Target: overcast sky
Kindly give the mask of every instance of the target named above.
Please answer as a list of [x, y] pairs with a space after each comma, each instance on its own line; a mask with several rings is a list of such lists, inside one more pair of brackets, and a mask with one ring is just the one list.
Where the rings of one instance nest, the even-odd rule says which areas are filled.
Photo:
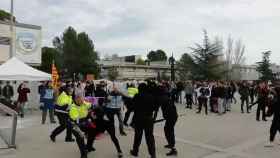
[[[120, 55], [128, 55], [135, 54], [146, 55], [149, 50], [156, 49], [163, 49], [169, 55], [173, 52], [177, 58], [189, 51], [188, 47], [192, 46], [195, 42], [202, 43], [202, 28], [207, 29], [210, 37], [214, 38], [216, 35], [225, 40], [230, 35], [235, 39], [241, 38], [246, 47], [246, 62], [250, 64], [260, 60], [262, 51], [268, 50], [272, 50], [272, 61], [280, 64], [280, 23], [280, 0], [15, 0], [15, 15], [19, 22], [43, 26], [43, 45], [52, 46], [52, 39], [62, 33], [66, 27], [72, 26], [80, 32], [83, 31], [87, 32], [93, 40], [96, 48], [102, 54], [100, 55], [117, 53]], [[0, 9], [9, 10], [9, 4], [10, 0], [0, 0]]]

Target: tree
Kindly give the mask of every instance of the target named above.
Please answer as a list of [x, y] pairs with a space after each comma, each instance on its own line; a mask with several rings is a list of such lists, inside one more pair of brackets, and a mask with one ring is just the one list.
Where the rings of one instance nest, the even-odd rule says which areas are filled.
[[257, 70], [260, 74], [260, 78], [258, 78], [262, 81], [269, 81], [274, 80], [273, 72], [272, 71], [270, 67], [271, 67], [270, 58], [269, 60], [271, 53], [271, 51], [265, 51], [267, 52], [263, 52], [262, 51], [263, 57], [262, 61], [258, 62], [257, 63], [258, 67], [257, 65]]
[[108, 69], [108, 75], [107, 73], [109, 80], [113, 81], [117, 79], [119, 75], [119, 74], [117, 70], [117, 68], [113, 67]]
[[195, 47], [189, 47], [192, 51], [192, 56], [191, 56], [193, 61], [192, 72], [194, 79], [199, 80], [217, 80], [222, 78], [225, 72], [220, 68], [225, 64], [221, 62], [220, 58], [223, 54], [221, 52], [223, 48], [220, 42], [217, 39], [215, 42], [211, 43], [207, 34], [207, 30], [203, 30], [204, 34], [203, 45], [195, 43]]
[[235, 47], [233, 57], [233, 64], [236, 65], [240, 65], [244, 64], [244, 63], [246, 59], [244, 56], [245, 50], [245, 45], [243, 44], [241, 39], [240, 38], [237, 42], [236, 40]]
[[239, 67], [245, 63], [245, 55], [244, 57], [245, 51], [245, 46], [242, 41], [241, 39], [240, 39], [235, 42], [234, 43], [234, 39], [230, 36], [229, 35], [227, 42], [227, 47], [225, 53], [224, 51], [225, 59], [227, 74], [227, 79], [239, 79], [241, 74], [240, 73], [239, 71], [233, 74], [233, 68], [235, 67]]
[[56, 55], [59, 53], [55, 50], [57, 49], [47, 47], [43, 47], [42, 50], [42, 61], [41, 65], [39, 69], [45, 72], [50, 73], [51, 73], [51, 66], [53, 62], [57, 63], [55, 62], [56, 58]]
[[193, 71], [194, 63], [193, 59], [190, 54], [186, 53], [184, 53], [181, 57], [177, 64], [177, 70], [179, 71], [178, 75], [179, 75], [180, 80], [192, 79], [192, 75], [190, 75], [196, 73]]
[[136, 61], [136, 65], [146, 65], [145, 59], [144, 61], [142, 58], [138, 58]]
[[163, 50], [159, 50], [153, 51], [153, 50], [149, 52], [147, 56], [147, 58], [151, 61], [166, 61], [167, 60], [167, 56], [165, 52]]
[[[5, 11], [0, 9], [0, 21], [10, 21], [11, 17], [11, 14]], [[13, 19], [14, 23], [16, 19], [14, 16]]]
[[63, 70], [64, 68], [70, 77], [74, 74], [80, 74], [84, 75], [89, 74], [93, 74], [96, 76], [100, 75], [99, 74], [99, 69], [97, 64], [96, 61], [98, 59], [98, 55], [96, 51], [94, 50], [94, 46], [93, 42], [90, 38], [85, 32], [79, 33], [77, 33], [75, 29], [71, 27], [68, 27], [64, 32], [62, 36], [63, 37], [58, 37], [54, 38], [53, 43], [57, 51], [61, 56], [62, 61], [63, 65]]

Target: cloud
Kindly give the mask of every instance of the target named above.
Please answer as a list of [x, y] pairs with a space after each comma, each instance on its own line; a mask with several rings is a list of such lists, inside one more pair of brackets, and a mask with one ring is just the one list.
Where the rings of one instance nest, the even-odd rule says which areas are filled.
[[[19, 22], [41, 25], [43, 28], [43, 44], [50, 46], [54, 37], [62, 34], [66, 27], [72, 26], [79, 31], [84, 31], [88, 33], [94, 41], [96, 48], [102, 55], [118, 53], [122, 55], [138, 53], [145, 56], [148, 51], [152, 49], [163, 49], [170, 55], [173, 51], [178, 59], [182, 53], [189, 52], [188, 47], [193, 45], [196, 42], [202, 42], [202, 29], [204, 28], [208, 30], [210, 37], [214, 38], [217, 35], [225, 40], [229, 34], [236, 39], [241, 38], [246, 46], [247, 63], [253, 63], [260, 60], [261, 56], [260, 52], [267, 50], [272, 50], [272, 62], [279, 62], [280, 57], [278, 40], [280, 21], [278, 20], [280, 16], [280, 1], [270, 0], [213, 0], [209, 1], [201, 0], [143, 0], [139, 1], [133, 0], [50, 0], [29, 0], [27, 1], [15, 1], [15, 14]], [[0, 3], [1, 8], [9, 9], [9, 0], [1, 0]]]

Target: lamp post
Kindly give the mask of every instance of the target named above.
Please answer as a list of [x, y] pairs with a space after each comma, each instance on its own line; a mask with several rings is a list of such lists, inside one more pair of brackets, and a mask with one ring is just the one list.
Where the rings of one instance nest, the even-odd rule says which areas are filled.
[[11, 0], [10, 13], [11, 14], [10, 17], [11, 15], [10, 20], [10, 44], [9, 57], [12, 58], [14, 54], [13, 55], [14, 49], [14, 15], [13, 17], [14, 13], [14, 0]]
[[171, 66], [171, 81], [173, 81], [174, 83], [175, 79], [175, 58], [173, 56], [173, 52], [172, 55], [169, 59], [169, 63]]

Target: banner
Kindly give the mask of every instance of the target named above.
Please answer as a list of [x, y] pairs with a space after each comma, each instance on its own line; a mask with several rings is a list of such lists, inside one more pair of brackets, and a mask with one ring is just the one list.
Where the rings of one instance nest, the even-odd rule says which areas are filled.
[[58, 88], [59, 76], [58, 72], [54, 63], [52, 65], [52, 86], [55, 90], [56, 89]]

